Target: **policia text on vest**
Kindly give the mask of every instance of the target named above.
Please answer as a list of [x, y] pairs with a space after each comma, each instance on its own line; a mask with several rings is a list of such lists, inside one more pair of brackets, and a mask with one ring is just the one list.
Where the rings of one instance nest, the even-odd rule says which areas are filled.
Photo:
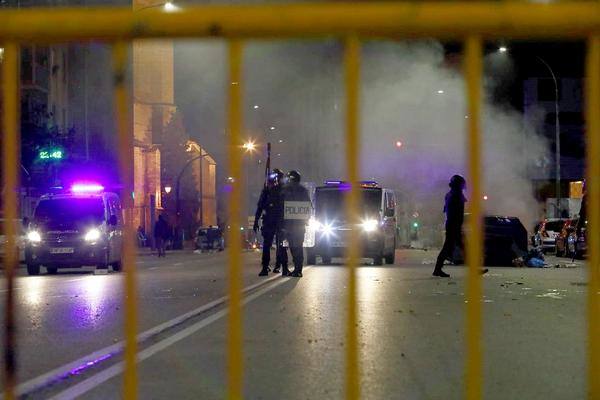
[[312, 210], [311, 203], [306, 201], [284, 201], [284, 220], [306, 220], [310, 219], [311, 214]]

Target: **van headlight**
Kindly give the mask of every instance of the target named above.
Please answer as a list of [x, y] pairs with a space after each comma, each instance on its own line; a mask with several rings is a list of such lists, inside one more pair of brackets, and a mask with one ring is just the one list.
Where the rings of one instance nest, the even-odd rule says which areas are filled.
[[41, 236], [39, 232], [37, 231], [31, 231], [27, 233], [27, 240], [33, 243], [37, 243], [41, 242]]
[[373, 219], [370, 219], [363, 221], [361, 225], [364, 231], [367, 232], [372, 232], [376, 230], [378, 225], [378, 221]]
[[92, 242], [94, 242], [100, 239], [101, 234], [99, 229], [95, 228], [91, 228], [93, 229], [88, 230], [84, 237], [85, 241]]
[[308, 222], [309, 229], [316, 231], [318, 231], [321, 229], [322, 225], [320, 222], [313, 217], [311, 217]]

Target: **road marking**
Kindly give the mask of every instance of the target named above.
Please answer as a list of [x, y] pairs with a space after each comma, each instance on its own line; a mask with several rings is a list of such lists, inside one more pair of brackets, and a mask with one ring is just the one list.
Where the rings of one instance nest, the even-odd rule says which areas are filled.
[[[58, 380], [74, 375], [73, 370], [79, 375], [83, 369], [97, 364], [99, 360], [103, 360], [109, 354], [114, 355], [122, 351], [124, 347], [124, 340], [101, 349], [43, 374], [18, 385], [15, 392], [17, 396], [23, 396], [40, 389]], [[165, 331], [197, 315], [201, 314], [226, 302], [229, 296], [224, 296], [195, 309], [156, 326], [142, 333], [138, 334], [136, 342], [141, 343], [148, 339]], [[243, 289], [243, 293], [249, 292], [280, 277], [277, 275], [251, 285]], [[0, 394], [1, 399], [4, 394]]]
[[174, 263], [173, 266], [179, 266], [184, 264], [181, 262], [177, 262], [179, 263]]
[[[136, 362], [140, 362], [165, 349], [216, 321], [224, 317], [227, 313], [229, 309], [223, 309], [180, 331], [162, 340], [138, 353]], [[49, 400], [57, 400], [74, 399], [84, 394], [124, 371], [124, 363], [120, 362], [96, 374], [74, 386], [54, 396]], [[289, 280], [282, 279], [254, 293], [243, 300], [242, 304], [245, 305]]]

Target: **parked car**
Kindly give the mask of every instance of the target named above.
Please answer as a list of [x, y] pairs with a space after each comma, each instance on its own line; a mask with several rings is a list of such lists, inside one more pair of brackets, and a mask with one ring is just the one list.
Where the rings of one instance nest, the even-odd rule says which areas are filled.
[[[577, 225], [578, 219], [570, 219], [566, 220], [560, 233], [556, 237], [555, 241], [556, 255], [559, 257], [572, 257], [574, 248], [574, 241], [575, 239], [573, 235], [575, 231]], [[569, 241], [571, 241], [571, 247], [569, 250]]]
[[207, 227], [201, 227], [197, 229], [195, 241], [195, 246], [197, 250], [205, 251], [214, 250], [223, 251], [225, 247], [224, 239], [222, 230], [220, 228], [212, 226]]
[[[24, 262], [25, 258], [25, 253], [24, 251], [26, 242], [26, 238], [25, 233], [23, 227], [23, 223], [20, 219], [15, 221], [16, 228], [17, 234], [17, 245], [19, 249], [19, 262]], [[5, 252], [5, 248], [6, 238], [4, 231], [4, 226], [5, 220], [0, 218], [0, 259], [4, 257]]]
[[554, 252], [556, 249], [556, 238], [559, 236], [566, 221], [565, 219], [546, 219], [539, 224], [538, 228], [535, 232], [533, 238], [533, 247], [540, 247], [543, 252]]

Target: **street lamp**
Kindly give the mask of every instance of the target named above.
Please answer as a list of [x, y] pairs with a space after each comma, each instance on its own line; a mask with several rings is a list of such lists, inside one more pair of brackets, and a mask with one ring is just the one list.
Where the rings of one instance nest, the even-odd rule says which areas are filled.
[[[553, 80], [555, 91], [555, 144], [555, 170], [556, 174], [555, 179], [555, 187], [557, 202], [557, 207], [558, 217], [561, 218], [561, 188], [560, 184], [561, 176], [561, 155], [560, 148], [561, 150], [560, 135], [559, 108], [559, 93], [557, 79], [553, 70], [547, 62], [541, 57], [536, 55], [535, 58], [545, 66], [550, 73]], [[501, 46], [498, 50], [502, 53], [508, 52], [506, 46]]]
[[172, 187], [170, 185], [166, 185], [164, 189], [166, 194], [168, 194], [172, 191]]
[[249, 141], [245, 143], [244, 143], [242, 147], [247, 152], [251, 152], [255, 150], [256, 146], [254, 142], [253, 141]]

